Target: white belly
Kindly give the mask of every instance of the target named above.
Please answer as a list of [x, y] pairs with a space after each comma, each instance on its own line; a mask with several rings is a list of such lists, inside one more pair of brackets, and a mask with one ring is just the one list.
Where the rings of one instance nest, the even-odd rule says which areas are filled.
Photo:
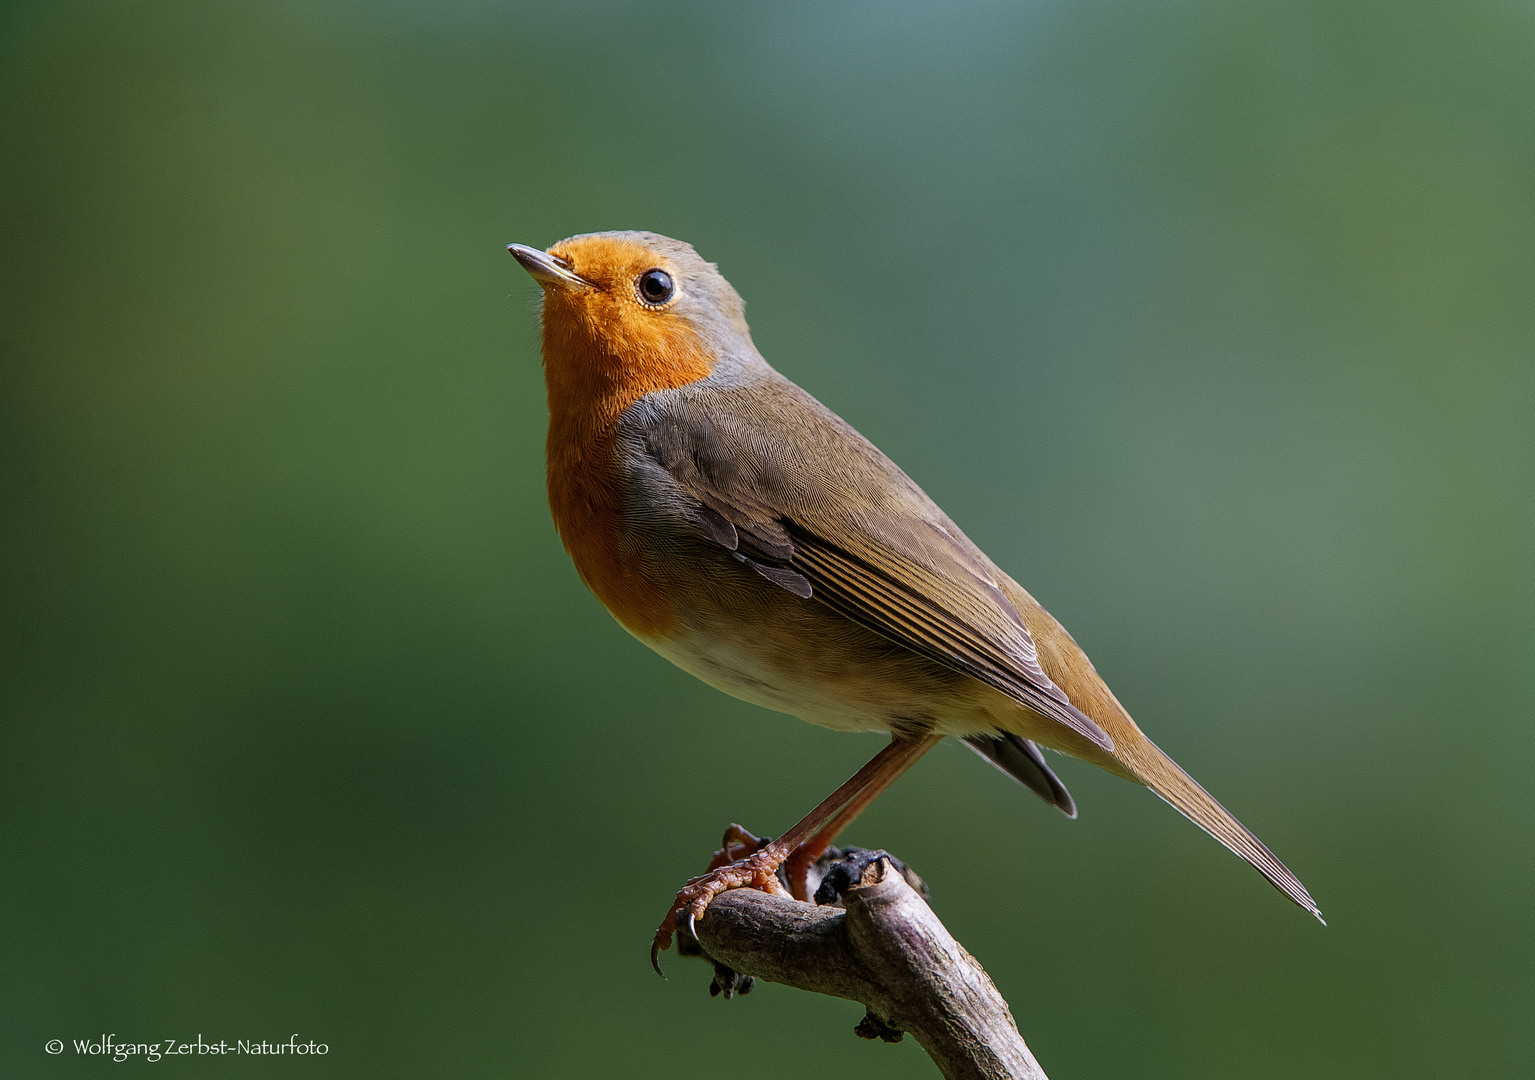
[[858, 702], [862, 694], [848, 693], [848, 686], [825, 686], [823, 680], [808, 679], [751, 651], [731, 647], [693, 633], [667, 639], [645, 640], [646, 644], [668, 660], [711, 686], [741, 700], [793, 716], [824, 727], [845, 731], [889, 731], [889, 710], [878, 701]]
[[1011, 709], [1011, 704], [983, 684], [962, 679], [963, 691], [912, 686], [910, 679], [890, 678], [888, 672], [861, 670], [857, 665], [837, 664], [824, 653], [814, 656], [785, 656], [763, 641], [723, 642], [718, 635], [683, 630], [664, 639], [642, 639], [650, 648], [706, 683], [734, 697], [829, 729], [852, 732], [889, 731], [903, 720], [927, 720], [939, 734], [963, 735], [993, 730], [997, 724], [987, 713], [994, 697]]

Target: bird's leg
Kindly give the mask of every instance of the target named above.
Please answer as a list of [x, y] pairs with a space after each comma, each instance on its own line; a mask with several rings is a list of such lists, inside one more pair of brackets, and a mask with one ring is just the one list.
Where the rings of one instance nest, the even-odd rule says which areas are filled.
[[[748, 886], [777, 896], [786, 894], [776, 875], [777, 869], [798, 846], [811, 838], [872, 785], [876, 795], [941, 739], [938, 735], [896, 737], [870, 761], [786, 833], [739, 860], [713, 869], [691, 880], [679, 892], [655, 936], [652, 949], [653, 967], [659, 950], [669, 948], [680, 913], [690, 925], [720, 892]], [[734, 841], [749, 836], [743, 828], [739, 837], [727, 831], [723, 851], [728, 854]]]
[[790, 893], [795, 900], [810, 901], [807, 879], [809, 870], [834, 842], [840, 833], [917, 759], [913, 757], [902, 769], [889, 771], [870, 783], [847, 803], [834, 817], [790, 853], [783, 866]]

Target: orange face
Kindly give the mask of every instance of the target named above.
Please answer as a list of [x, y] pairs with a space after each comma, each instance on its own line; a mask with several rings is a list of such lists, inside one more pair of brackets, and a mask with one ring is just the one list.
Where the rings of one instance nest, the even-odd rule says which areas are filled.
[[585, 582], [625, 627], [645, 639], [665, 635], [675, 620], [668, 599], [626, 554], [622, 541], [622, 502], [612, 428], [624, 410], [647, 393], [684, 386], [707, 376], [715, 366], [713, 356], [679, 306], [683, 286], [679, 269], [670, 258], [631, 238], [592, 236], [566, 240], [548, 250], [559, 264], [552, 276], [544, 276], [543, 349], [550, 409], [548, 444], [548, 486], [552, 512], [564, 542]]
[[546, 286], [543, 312], [545, 361], [551, 413], [557, 422], [609, 422], [645, 393], [683, 386], [707, 376], [713, 369], [713, 358], [688, 320], [676, 310], [680, 285], [678, 268], [665, 256], [627, 237], [577, 237], [553, 246], [548, 252], [591, 286], [560, 283]]

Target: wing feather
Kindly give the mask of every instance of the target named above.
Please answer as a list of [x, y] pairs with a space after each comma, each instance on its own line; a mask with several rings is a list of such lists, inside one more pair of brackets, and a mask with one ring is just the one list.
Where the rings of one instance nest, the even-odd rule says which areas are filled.
[[694, 503], [690, 516], [700, 533], [734, 552], [766, 578], [802, 598], [818, 600], [852, 620], [940, 664], [965, 673], [1072, 730], [1108, 752], [1113, 740], [1092, 720], [1076, 708], [1039, 666], [1035, 645], [1019, 613], [999, 590], [989, 561], [902, 471], [853, 429], [786, 380], [780, 394], [733, 393], [719, 389], [677, 394], [649, 413], [644, 439], [652, 457]]
[[[887, 571], [888, 563], [872, 564], [850, 558], [791, 522], [789, 533], [796, 546], [790, 564], [810, 581], [815, 596], [857, 622], [941, 664], [961, 670], [1084, 736], [1110, 752], [1114, 743], [1096, 723], [1076, 709], [1039, 668], [1036, 660], [968, 623], [964, 617], [934, 599], [924, 586], [942, 588], [945, 600], [954, 589], [949, 581], [902, 582]], [[1013, 633], [1027, 639], [1027, 631], [1020, 624]]]

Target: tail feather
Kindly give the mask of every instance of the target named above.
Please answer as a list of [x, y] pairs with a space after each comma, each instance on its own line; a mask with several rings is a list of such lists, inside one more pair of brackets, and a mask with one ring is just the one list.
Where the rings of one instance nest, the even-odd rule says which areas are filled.
[[1325, 919], [1304, 885], [1263, 843], [1171, 759], [1147, 739], [1143, 745], [1150, 753], [1145, 760], [1127, 762], [1140, 780], [1165, 801], [1233, 852], [1254, 866], [1279, 890], [1325, 925]]
[[994, 735], [976, 735], [965, 737], [964, 743], [1003, 772], [1032, 790], [1047, 802], [1059, 809], [1067, 818], [1074, 819], [1078, 816], [1075, 803], [1066, 787], [1049, 767], [1037, 745], [1032, 741], [1007, 731], [999, 731]]

